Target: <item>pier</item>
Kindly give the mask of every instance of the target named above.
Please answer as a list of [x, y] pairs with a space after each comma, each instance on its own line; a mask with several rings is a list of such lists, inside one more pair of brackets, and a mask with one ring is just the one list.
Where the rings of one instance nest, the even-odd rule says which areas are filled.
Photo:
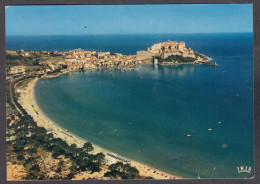
[[201, 62], [201, 64], [211, 66], [217, 66], [218, 64], [216, 62], [212, 63], [205, 62]]

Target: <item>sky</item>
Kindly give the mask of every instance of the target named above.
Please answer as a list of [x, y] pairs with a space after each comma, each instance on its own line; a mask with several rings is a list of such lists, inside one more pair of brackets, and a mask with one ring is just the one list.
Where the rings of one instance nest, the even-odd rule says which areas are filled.
[[153, 34], [176, 33], [215, 33], [238, 32], [253, 32], [253, 8], [252, 4], [195, 4], [179, 5], [174, 5], [60, 5], [52, 6], [48, 5], [34, 6], [10, 6], [6, 7], [6, 35], [75, 35], [98, 34]]

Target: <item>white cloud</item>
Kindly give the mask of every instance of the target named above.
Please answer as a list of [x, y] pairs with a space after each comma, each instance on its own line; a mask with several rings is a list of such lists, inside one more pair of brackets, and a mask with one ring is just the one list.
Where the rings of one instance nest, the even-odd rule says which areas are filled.
[[7, 10], [9, 7], [10, 6], [5, 6], [5, 10]]

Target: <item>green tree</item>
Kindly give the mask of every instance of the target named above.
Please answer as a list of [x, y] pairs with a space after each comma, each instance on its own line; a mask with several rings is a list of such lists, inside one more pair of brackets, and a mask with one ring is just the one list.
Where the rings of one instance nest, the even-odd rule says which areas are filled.
[[74, 142], [73, 145], [72, 143], [70, 147], [73, 152], [77, 147], [77, 146]]
[[52, 155], [55, 159], [56, 158], [64, 151], [62, 147], [58, 145], [57, 146], [56, 145], [52, 151]]
[[71, 164], [73, 165], [69, 168], [70, 170], [70, 172], [67, 177], [68, 179], [72, 179], [75, 174], [77, 174], [77, 166], [75, 164]]
[[26, 143], [25, 140], [19, 139], [17, 139], [13, 146], [15, 152], [18, 153], [23, 151]]
[[126, 164], [124, 165], [125, 169], [124, 167], [125, 172], [125, 176], [124, 174], [125, 179], [134, 179], [138, 177], [139, 175], [139, 171], [134, 167], [132, 167], [128, 164]]
[[99, 154], [98, 152], [95, 156], [95, 158], [99, 167], [100, 167], [100, 165], [104, 163], [105, 159], [105, 155], [101, 152]]
[[131, 179], [140, 178], [139, 173], [139, 171], [134, 167], [132, 167], [128, 164], [124, 164], [121, 162], [117, 162], [117, 163], [110, 165], [108, 169], [111, 171], [107, 172], [106, 172], [104, 176], [107, 177], [113, 178], [117, 178], [119, 177], [123, 179]]
[[29, 154], [32, 155], [36, 153], [37, 153], [37, 148], [33, 147], [34, 148], [30, 148], [28, 151]]
[[84, 143], [83, 147], [86, 152], [88, 153], [94, 150], [94, 148], [90, 142], [85, 142], [87, 143]]
[[79, 164], [79, 167], [81, 171], [85, 171], [89, 163], [89, 160], [85, 158], [84, 160], [83, 158]]

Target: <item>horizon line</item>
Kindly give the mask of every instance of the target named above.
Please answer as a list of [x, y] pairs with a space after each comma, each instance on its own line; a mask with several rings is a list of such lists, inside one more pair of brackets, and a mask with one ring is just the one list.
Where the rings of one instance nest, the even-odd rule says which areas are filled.
[[253, 31], [250, 31], [246, 32], [209, 32], [191, 33], [193, 32], [187, 33], [189, 32], [185, 33], [102, 33], [94, 34], [96, 33], [84, 34], [54, 34], [38, 35], [6, 35], [6, 37], [9, 36], [80, 36], [97, 35], [154, 35], [163, 34], [161, 35], [168, 34], [227, 34], [234, 33], [232, 34], [239, 33], [253, 33]]

